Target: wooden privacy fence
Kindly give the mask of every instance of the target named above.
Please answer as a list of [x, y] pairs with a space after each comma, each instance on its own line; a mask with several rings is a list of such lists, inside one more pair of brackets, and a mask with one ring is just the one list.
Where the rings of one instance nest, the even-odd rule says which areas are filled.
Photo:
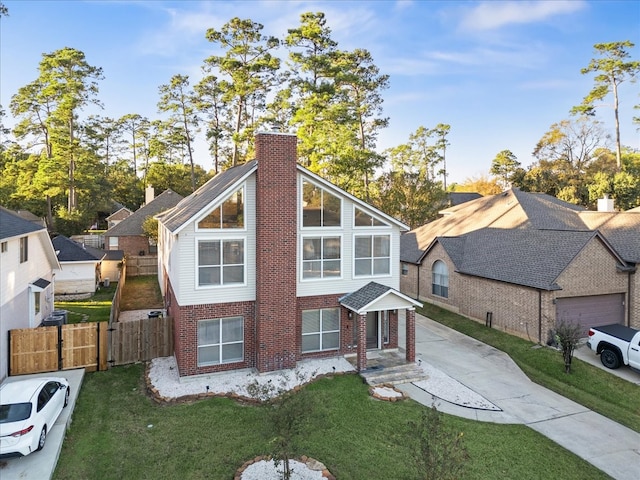
[[18, 375], [81, 368], [91, 371], [107, 369], [108, 339], [107, 323], [97, 322], [86, 322], [88, 323], [68, 324], [28, 329], [15, 329], [9, 331], [9, 375]]
[[126, 261], [127, 267], [126, 276], [136, 276], [157, 275], [158, 271], [158, 258], [155, 254], [151, 256], [127, 256]]
[[173, 323], [170, 317], [157, 317], [119, 322], [113, 322], [110, 329], [111, 337], [111, 358], [108, 362], [112, 365], [121, 365], [150, 360], [157, 357], [163, 357], [173, 355], [174, 351], [173, 338]]

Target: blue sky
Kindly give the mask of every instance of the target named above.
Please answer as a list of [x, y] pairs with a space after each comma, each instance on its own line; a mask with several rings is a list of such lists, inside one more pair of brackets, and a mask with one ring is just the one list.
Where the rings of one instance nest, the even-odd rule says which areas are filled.
[[[158, 88], [176, 74], [188, 74], [193, 84], [200, 80], [203, 60], [216, 52], [204, 36], [207, 28], [219, 28], [235, 16], [264, 24], [263, 34], [285, 37], [288, 28], [298, 27], [301, 13], [323, 11], [340, 50], [368, 49], [381, 72], [390, 75], [390, 88], [384, 91], [384, 115], [390, 117], [390, 127], [379, 135], [379, 151], [405, 142], [419, 126], [430, 128], [441, 122], [451, 125], [447, 154], [448, 184], [488, 174], [492, 159], [502, 149], [511, 149], [525, 168], [534, 161], [531, 153], [538, 141], [553, 123], [569, 118], [569, 112], [593, 86], [593, 76], [579, 73], [591, 61], [594, 43], [630, 40], [636, 44], [632, 58], [640, 60], [640, 0], [562, 1], [342, 1], [64, 1], [2, 0], [10, 14], [0, 20], [0, 102], [7, 112], [11, 97], [19, 88], [35, 79], [42, 55], [67, 46], [83, 51], [89, 64], [103, 68], [105, 79], [100, 82], [100, 99], [104, 104], [102, 115], [116, 118], [131, 112], [158, 119]], [[620, 116], [622, 144], [640, 149], [640, 135], [632, 124], [633, 105], [640, 103], [640, 83], [627, 83], [622, 87]], [[198, 142], [195, 153], [197, 162], [207, 169], [212, 167], [203, 141]], [[613, 109], [600, 108], [597, 115], [613, 135]]]

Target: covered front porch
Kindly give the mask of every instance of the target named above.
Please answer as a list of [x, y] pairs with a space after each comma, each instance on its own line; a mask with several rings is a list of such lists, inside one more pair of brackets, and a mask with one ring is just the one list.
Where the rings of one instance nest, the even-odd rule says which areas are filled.
[[358, 290], [339, 298], [340, 305], [348, 311], [348, 317], [354, 321], [354, 329], [356, 348], [356, 368], [360, 373], [368, 369], [368, 357], [367, 352], [378, 351], [384, 351], [386, 345], [390, 344], [390, 327], [393, 321], [397, 329], [398, 321], [398, 313], [404, 310], [406, 319], [405, 324], [405, 363], [413, 363], [415, 359], [415, 307], [422, 304], [392, 288], [375, 282], [371, 282]]

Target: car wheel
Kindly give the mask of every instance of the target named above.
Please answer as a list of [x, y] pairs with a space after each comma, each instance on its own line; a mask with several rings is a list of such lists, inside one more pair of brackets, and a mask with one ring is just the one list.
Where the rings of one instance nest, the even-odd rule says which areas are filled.
[[601, 362], [606, 368], [613, 369], [617, 369], [620, 365], [620, 360], [616, 352], [610, 349], [606, 349], [601, 352]]
[[71, 388], [67, 387], [65, 393], [65, 397], [63, 407], [66, 407], [68, 404], [69, 403], [70, 389]]
[[40, 451], [44, 447], [46, 438], [46, 426], [44, 426], [41, 431], [38, 441], [38, 444], [37, 451]]

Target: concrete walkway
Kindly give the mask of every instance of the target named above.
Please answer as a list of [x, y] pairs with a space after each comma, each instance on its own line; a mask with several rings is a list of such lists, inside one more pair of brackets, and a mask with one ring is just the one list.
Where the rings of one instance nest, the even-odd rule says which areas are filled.
[[416, 401], [429, 406], [435, 404], [439, 411], [475, 420], [502, 423], [518, 423], [527, 425], [592, 464], [617, 480], [637, 480], [640, 476], [640, 434], [530, 381], [505, 353], [420, 315], [416, 315], [416, 358], [429, 363], [484, 397], [503, 411], [478, 410], [451, 404], [431, 395], [410, 383], [397, 386]]

